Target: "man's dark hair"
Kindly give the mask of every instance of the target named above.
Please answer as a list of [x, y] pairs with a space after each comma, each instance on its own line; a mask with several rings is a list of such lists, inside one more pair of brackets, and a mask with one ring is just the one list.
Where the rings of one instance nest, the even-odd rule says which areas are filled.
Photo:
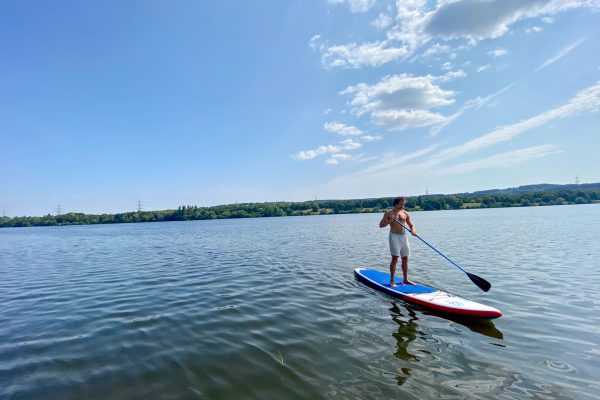
[[393, 200], [393, 206], [396, 206], [399, 202], [400, 204], [400, 201], [404, 200], [404, 197], [398, 197]]

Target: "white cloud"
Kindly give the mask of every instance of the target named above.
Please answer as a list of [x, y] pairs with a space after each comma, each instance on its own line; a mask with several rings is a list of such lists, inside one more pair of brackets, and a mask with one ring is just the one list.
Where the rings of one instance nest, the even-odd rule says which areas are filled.
[[331, 67], [360, 68], [366, 66], [375, 67], [393, 61], [399, 60], [408, 54], [407, 47], [390, 47], [388, 41], [381, 41], [379, 42], [370, 42], [358, 45], [355, 43], [331, 46], [324, 50], [322, 57], [322, 61], [325, 66]]
[[322, 155], [326, 154], [335, 153], [339, 153], [343, 150], [354, 150], [362, 147], [362, 143], [355, 141], [352, 139], [347, 139], [342, 141], [341, 141], [339, 145], [324, 145], [320, 146], [316, 149], [306, 150], [301, 151], [295, 154], [291, 155], [292, 158], [299, 160], [310, 160]]
[[488, 64], [487, 64], [480, 66], [476, 71], [477, 73], [478, 71], [478, 73], [486, 70], [490, 68], [490, 65]]
[[426, 50], [423, 52], [422, 56], [424, 57], [428, 57], [430, 56], [448, 52], [452, 49], [449, 45], [443, 45], [439, 43], [435, 43]]
[[459, 117], [466, 111], [470, 109], [478, 110], [485, 106], [492, 100], [504, 92], [511, 88], [515, 84], [511, 84], [506, 86], [494, 93], [485, 97], [477, 97], [474, 99], [469, 100], [456, 112], [450, 116], [446, 117], [444, 121], [438, 125], [433, 126], [430, 131], [431, 135], [435, 136], [447, 126], [453, 122]]
[[512, 167], [534, 159], [556, 154], [563, 151], [555, 145], [546, 144], [548, 145], [540, 145], [502, 153], [482, 159], [456, 164], [452, 166], [446, 167], [440, 170], [442, 175], [464, 173], [487, 168], [499, 168]]
[[488, 51], [488, 55], [490, 55], [496, 58], [508, 54], [508, 51], [505, 49], [501, 49], [499, 48], [494, 50]]
[[504, 168], [518, 165], [536, 159], [559, 153], [563, 150], [553, 145], [543, 145], [506, 152], [482, 159], [447, 166], [443, 168], [436, 167], [425, 161], [414, 163], [417, 159], [430, 153], [435, 147], [426, 148], [404, 156], [399, 156], [395, 153], [386, 154], [375, 164], [355, 173], [339, 176], [329, 181], [317, 188], [318, 193], [327, 193], [327, 196], [338, 197], [342, 193], [349, 197], [368, 197], [389, 196], [399, 189], [404, 190], [417, 187], [424, 188], [424, 183], [436, 176], [443, 177], [452, 174], [468, 173], [479, 169]]
[[341, 153], [335, 153], [337, 154], [333, 154], [330, 158], [325, 161], [328, 164], [337, 165], [341, 161], [352, 159], [352, 156], [347, 154]]
[[441, 69], [444, 70], [451, 70], [452, 68], [452, 66], [450, 62], [446, 62], [442, 64]]
[[291, 156], [292, 158], [300, 160], [308, 160], [313, 159], [321, 155], [329, 153], [337, 153], [342, 149], [338, 146], [330, 145], [325, 146], [321, 146], [316, 149], [312, 150], [301, 151]]
[[[339, 44], [328, 47], [322, 46], [322, 61], [325, 66], [333, 68], [338, 67], [351, 68], [376, 67], [394, 61], [404, 60], [413, 55], [416, 51], [437, 38], [444, 40], [458, 39], [467, 41], [468, 45], [458, 48], [464, 50], [474, 46], [481, 40], [500, 37], [509, 31], [510, 26], [519, 21], [541, 17], [544, 22], [551, 23], [551, 16], [574, 8], [600, 9], [599, 0], [539, 0], [519, 1], [497, 0], [439, 0], [435, 6], [425, 0], [395, 0], [396, 16], [386, 32], [386, 39], [362, 43]], [[348, 3], [356, 12], [369, 10], [374, 1], [328, 0], [332, 3]], [[447, 51], [447, 45], [437, 43], [423, 52], [422, 56], [427, 57], [442, 51]], [[373, 24], [380, 28], [387, 24], [388, 20], [381, 14]], [[505, 54], [495, 53], [495, 57]]]
[[352, 13], [363, 13], [367, 11], [372, 7], [376, 0], [326, 0], [330, 4], [348, 4]]
[[534, 27], [528, 28], [525, 31], [527, 34], [538, 33], [544, 30], [543, 29], [543, 28], [536, 26], [532, 26]]
[[367, 112], [385, 109], [425, 109], [449, 105], [454, 103], [454, 92], [442, 89], [437, 83], [446, 79], [448, 75], [440, 76], [414, 76], [406, 73], [397, 75], [388, 75], [384, 77], [377, 83], [372, 85], [361, 83], [348, 87], [341, 92], [342, 95], [354, 95], [350, 103], [353, 108], [353, 113], [361, 115]]
[[534, 73], [536, 73], [542, 69], [554, 63], [564, 57], [574, 49], [580, 45], [588, 39], [584, 37], [579, 39], [573, 43], [559, 50], [555, 55], [544, 62], [539, 66], [535, 69]]
[[349, 126], [342, 123], [334, 122], [326, 122], [324, 125], [324, 129], [328, 131], [333, 132], [345, 136], [359, 136], [363, 134], [362, 130], [358, 128], [353, 126]]
[[379, 110], [375, 111], [371, 114], [371, 118], [374, 123], [387, 129], [393, 131], [399, 131], [412, 128], [426, 127], [429, 126], [443, 123], [446, 119], [443, 115], [424, 110], [389, 109], [391, 110]]
[[456, 71], [450, 71], [444, 75], [438, 77], [440, 82], [448, 82], [457, 78], [467, 77], [466, 76], [468, 75], [462, 70], [458, 70]]
[[359, 139], [366, 142], [370, 142], [380, 140], [382, 139], [382, 136], [376, 135], [375, 136], [371, 135], [364, 135], [359, 138]]
[[317, 48], [316, 47], [316, 44], [319, 40], [321, 37], [321, 35], [317, 34], [318, 35], [314, 35], [309, 41], [309, 47], [313, 49]]
[[409, 161], [411, 161], [430, 153], [436, 149], [435, 145], [403, 155], [399, 155], [395, 153], [391, 153], [384, 155], [378, 163], [372, 165], [357, 173], [351, 175], [351, 177], [360, 177], [358, 176], [366, 177], [373, 176], [380, 172], [389, 170], [394, 171], [398, 170], [398, 167], [404, 165]]
[[332, 67], [359, 68], [367, 66], [378, 66], [390, 62], [404, 59], [413, 53], [415, 49], [426, 43], [430, 39], [421, 34], [422, 30], [419, 26], [422, 22], [425, 1], [397, 1], [396, 6], [396, 15], [395, 19], [396, 25], [392, 26], [386, 33], [387, 40], [369, 42], [362, 44], [353, 43], [332, 46], [323, 50], [322, 61], [325, 66]]
[[352, 113], [358, 116], [369, 113], [374, 123], [387, 129], [395, 131], [411, 128], [429, 126], [442, 123], [445, 119], [443, 115], [430, 111], [430, 109], [454, 104], [454, 92], [442, 89], [439, 84], [465, 75], [463, 71], [452, 71], [442, 76], [414, 76], [409, 74], [389, 75], [381, 79], [378, 83], [372, 84], [360, 83], [356, 85], [350, 86], [341, 92], [342, 95], [349, 95], [354, 96], [350, 102]]
[[540, 20], [543, 20], [541, 21], [548, 24], [552, 24], [554, 21], [555, 20], [551, 17], [544, 17]]
[[446, 166], [442, 170], [437, 165], [441, 163], [451, 161], [463, 155], [512, 139], [518, 135], [557, 119], [571, 117], [586, 112], [600, 112], [600, 81], [594, 85], [580, 91], [564, 105], [549, 110], [523, 121], [513, 124], [502, 126], [489, 133], [457, 146], [443, 150], [420, 162], [414, 164], [413, 160], [431, 153], [437, 147], [433, 146], [401, 156], [394, 153], [383, 155], [377, 163], [355, 173], [338, 177], [319, 187], [319, 193], [345, 193], [349, 196], [349, 187], [354, 188], [351, 195], [356, 197], [365, 196], [389, 196], [390, 191], [389, 182], [402, 182], [404, 186], [415, 186], [421, 184], [423, 177], [437, 174], [458, 173], [467, 172], [482, 168], [501, 167], [557, 153], [563, 151], [554, 145], [542, 145], [503, 153], [483, 159]]
[[350, 174], [337, 177], [327, 182], [323, 185], [315, 189], [320, 193], [327, 193], [327, 195], [335, 197], [344, 192], [346, 196], [364, 197], [383, 196], [388, 196], [396, 190], [399, 185], [405, 186], [412, 183], [421, 180], [423, 176], [418, 172], [424, 168], [419, 164], [412, 164], [411, 162], [429, 153], [435, 149], [435, 145], [430, 147], [400, 155], [395, 152], [388, 153], [379, 158], [377, 163], [357, 172]]
[[595, 85], [591, 86], [582, 90], [567, 103], [559, 107], [546, 111], [528, 119], [512, 124], [502, 126], [489, 133], [469, 141], [461, 145], [452, 147], [442, 151], [431, 158], [430, 163], [434, 165], [492, 145], [500, 142], [504, 142], [512, 139], [516, 136], [534, 128], [541, 126], [556, 119], [569, 117], [577, 115], [583, 112], [595, 112], [600, 111], [600, 81]]
[[421, 47], [430, 41], [431, 37], [424, 34], [424, 25], [426, 18], [426, 0], [396, 0], [396, 25], [391, 27], [387, 34], [388, 39], [398, 41], [407, 46], [408, 50], [408, 54], [412, 54], [417, 48]]
[[342, 145], [342, 149], [347, 150], [353, 150], [362, 147], [362, 144], [353, 140], [354, 139], [347, 139], [340, 142]]
[[428, 14], [425, 30], [429, 35], [451, 39], [462, 38], [477, 41], [489, 38], [497, 38], [508, 32], [509, 26], [518, 21], [543, 16], [549, 16], [570, 9], [581, 7], [598, 7], [594, 3], [583, 0], [541, 0], [519, 1], [493, 0], [483, 1], [465, 0], [467, 1], [446, 1], [440, 2], [435, 10]]
[[380, 13], [378, 17], [373, 21], [371, 23], [374, 27], [380, 30], [382, 30], [388, 28], [392, 23], [393, 22], [391, 18], [387, 15], [383, 13]]

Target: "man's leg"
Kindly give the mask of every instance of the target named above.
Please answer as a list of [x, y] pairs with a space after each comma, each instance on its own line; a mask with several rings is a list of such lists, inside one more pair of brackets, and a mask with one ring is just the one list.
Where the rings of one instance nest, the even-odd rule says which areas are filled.
[[392, 256], [392, 258], [390, 264], [390, 286], [394, 287], [398, 287], [397, 286], [394, 281], [394, 277], [396, 269], [397, 262], [398, 260], [398, 256]]
[[408, 256], [403, 256], [405, 257], [401, 257], [402, 260], [401, 265], [402, 263], [403, 281], [406, 284], [414, 285], [414, 283], [409, 280], [408, 277]]

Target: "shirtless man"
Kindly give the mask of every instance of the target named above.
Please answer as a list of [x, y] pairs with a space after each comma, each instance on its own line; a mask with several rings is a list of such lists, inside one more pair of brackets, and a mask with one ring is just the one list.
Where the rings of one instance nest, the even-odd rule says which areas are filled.
[[380, 229], [390, 225], [389, 239], [389, 243], [391, 255], [390, 270], [390, 287], [397, 287], [394, 281], [394, 276], [399, 255], [402, 260], [403, 283], [412, 285], [415, 284], [408, 279], [408, 257], [410, 254], [410, 247], [404, 227], [394, 220], [398, 220], [403, 224], [407, 224], [411, 231], [413, 236], [417, 236], [416, 230], [411, 222], [409, 214], [404, 209], [404, 205], [405, 201], [404, 197], [399, 197], [394, 199], [392, 209], [384, 213], [379, 225]]

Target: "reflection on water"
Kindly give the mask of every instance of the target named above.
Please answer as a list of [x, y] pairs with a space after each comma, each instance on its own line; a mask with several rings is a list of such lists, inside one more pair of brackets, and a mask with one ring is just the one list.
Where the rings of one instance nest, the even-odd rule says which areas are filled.
[[414, 313], [410, 310], [410, 317], [408, 320], [404, 320], [401, 314], [391, 317], [399, 326], [397, 331], [392, 335], [397, 339], [396, 350], [393, 355], [405, 361], [417, 361], [420, 359], [414, 354], [410, 353], [408, 349], [411, 342], [413, 342], [417, 337], [417, 335], [424, 336], [423, 332], [418, 332], [418, 325], [415, 321], [418, 319]]
[[428, 315], [437, 316], [449, 320], [466, 327], [472, 331], [492, 338], [501, 340], [504, 338], [502, 333], [495, 325], [494, 321], [487, 319], [483, 319], [464, 317], [427, 310], [423, 310], [422, 313]]
[[[396, 339], [396, 349], [394, 353], [394, 356], [404, 361], [411, 362], [419, 362], [419, 357], [415, 354], [409, 352], [409, 347], [412, 342], [417, 339], [417, 335], [423, 337], [424, 333], [418, 330], [418, 325], [415, 321], [419, 319], [412, 310], [407, 309], [409, 316], [405, 317], [394, 301], [390, 310], [392, 313], [392, 318], [399, 326], [397, 331], [391, 335]], [[411, 368], [407, 367], [401, 367], [402, 375], [398, 375], [396, 378], [398, 385], [403, 385], [410, 376]]]
[[[469, 330], [491, 338], [502, 340], [503, 336], [502, 332], [497, 328], [491, 320], [460, 317], [443, 313], [429, 312], [429, 310], [423, 311], [419, 307], [408, 303], [396, 301], [392, 301], [389, 309], [392, 320], [398, 325], [397, 331], [393, 332], [392, 335], [396, 341], [393, 355], [402, 361], [406, 362], [406, 366], [401, 367], [402, 374], [396, 376], [396, 380], [399, 386], [406, 384], [411, 374], [411, 366], [416, 362], [420, 362], [421, 358], [425, 356], [431, 359], [432, 353], [424, 349], [416, 350], [409, 347], [417, 340], [423, 342], [432, 341], [432, 337], [419, 327], [419, 318], [416, 310], [422, 311], [421, 314], [443, 318], [468, 328]], [[491, 344], [498, 346], [503, 346], [502, 344], [496, 343]]]

